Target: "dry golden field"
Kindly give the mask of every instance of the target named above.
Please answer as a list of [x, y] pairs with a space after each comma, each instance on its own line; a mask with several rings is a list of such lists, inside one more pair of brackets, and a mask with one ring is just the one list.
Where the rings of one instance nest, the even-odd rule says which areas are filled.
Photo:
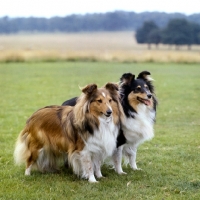
[[103, 61], [135, 62], [164, 62], [187, 63], [200, 63], [200, 46], [192, 46], [192, 50], [188, 51], [187, 46], [183, 46], [177, 51], [174, 46], [161, 45], [160, 44], [158, 50], [153, 44], [151, 50], [147, 50], [147, 45], [139, 45], [135, 40], [133, 32], [96, 32], [94, 33], [66, 33], [44, 34], [28, 34], [6, 35], [0, 35], [0, 62], [34, 61], [45, 61], [68, 60], [80, 60]]

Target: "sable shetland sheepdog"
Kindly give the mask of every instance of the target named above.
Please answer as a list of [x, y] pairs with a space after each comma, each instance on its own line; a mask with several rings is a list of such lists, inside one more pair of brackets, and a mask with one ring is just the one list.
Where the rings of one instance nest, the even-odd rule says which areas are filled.
[[67, 157], [68, 163], [72, 168], [75, 174], [89, 180], [89, 182], [96, 182], [95, 175], [98, 179], [102, 177], [101, 170], [100, 171], [101, 165], [105, 158], [112, 155], [116, 147], [116, 140], [119, 132], [121, 120], [123, 116], [123, 111], [119, 99], [118, 87], [116, 84], [108, 83], [103, 87], [99, 88], [94, 84], [88, 85], [82, 89], [82, 95], [78, 98], [74, 107], [68, 106], [49, 106], [38, 110], [29, 118], [24, 128], [21, 132], [17, 140], [14, 155], [15, 161], [19, 164], [25, 162], [26, 166], [25, 175], [30, 175], [32, 167], [35, 165], [41, 172], [57, 170], [59, 160], [65, 156]]
[[117, 140], [117, 148], [113, 155], [114, 164], [116, 172], [120, 174], [124, 173], [121, 166], [122, 157], [123, 155], [128, 158], [127, 163], [129, 163], [132, 169], [138, 170], [136, 163], [136, 155], [138, 146], [145, 141], [152, 139], [154, 135], [154, 131], [153, 127], [156, 115], [156, 108], [157, 102], [152, 83], [153, 79], [149, 77], [150, 73], [148, 71], [142, 71], [135, 80], [135, 75], [129, 73], [123, 74], [120, 80], [120, 89], [121, 102], [125, 115], [125, 119], [121, 126], [121, 133]]

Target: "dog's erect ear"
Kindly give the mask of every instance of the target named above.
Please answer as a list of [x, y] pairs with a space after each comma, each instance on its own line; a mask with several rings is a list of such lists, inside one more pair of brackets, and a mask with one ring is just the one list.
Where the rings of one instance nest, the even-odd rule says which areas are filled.
[[135, 79], [135, 75], [131, 73], [125, 73], [125, 75], [124, 73], [120, 79], [120, 82], [127, 85], [130, 85], [133, 80]]
[[95, 84], [90, 84], [88, 85], [83, 88], [82, 87], [82, 92], [86, 94], [86, 95], [90, 95], [95, 91], [97, 90], [97, 85]]
[[150, 77], [151, 73], [147, 71], [143, 71], [138, 75], [137, 79], [143, 79], [147, 81], [151, 81], [154, 80]]
[[115, 92], [119, 90], [119, 88], [118, 84], [112, 83], [107, 83], [105, 86], [105, 88], [111, 92]]
[[118, 84], [112, 83], [107, 83], [104, 87], [108, 90], [114, 100], [116, 98], [116, 94], [118, 97], [118, 93], [119, 89]]

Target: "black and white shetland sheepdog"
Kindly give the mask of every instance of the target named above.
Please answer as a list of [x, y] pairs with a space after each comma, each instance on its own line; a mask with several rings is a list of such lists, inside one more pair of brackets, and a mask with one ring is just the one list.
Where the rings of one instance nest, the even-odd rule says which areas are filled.
[[102, 177], [101, 170], [101, 165], [105, 158], [111, 156], [116, 148], [116, 140], [118, 136], [123, 111], [119, 99], [118, 85], [112, 83], [108, 83], [103, 87], [98, 89], [96, 84], [88, 85], [82, 89], [82, 94], [77, 99], [75, 107], [67, 106], [48, 106], [38, 110], [28, 119], [24, 129], [21, 132], [17, 140], [14, 155], [15, 160], [17, 164], [26, 163], [25, 175], [30, 175], [32, 167], [36, 166], [38, 170], [43, 172], [48, 171], [53, 171], [58, 169], [58, 161], [64, 157], [67, 157], [68, 164], [71, 166], [75, 174], [89, 180], [89, 182], [96, 182], [95, 175], [98, 179]]
[[145, 141], [152, 139], [154, 135], [154, 131], [153, 126], [155, 121], [156, 113], [156, 109], [157, 103], [156, 96], [154, 92], [154, 87], [152, 83], [153, 78], [150, 78], [150, 72], [144, 71], [139, 74], [136, 79], [134, 74], [128, 73], [123, 74], [120, 80], [120, 84], [119, 88], [121, 99], [121, 104], [123, 108], [125, 115], [125, 119], [121, 125], [121, 132], [118, 138], [117, 143], [117, 148], [113, 155], [114, 164], [116, 172], [120, 174], [124, 173], [121, 165], [122, 161], [122, 157], [124, 156], [129, 159], [125, 159], [132, 169], [138, 170], [136, 163], [136, 155], [138, 146]]

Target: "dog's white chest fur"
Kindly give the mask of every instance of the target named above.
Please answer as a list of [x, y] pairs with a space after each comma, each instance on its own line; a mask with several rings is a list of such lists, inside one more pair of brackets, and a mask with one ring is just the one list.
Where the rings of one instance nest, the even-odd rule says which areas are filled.
[[144, 104], [140, 104], [137, 108], [137, 113], [132, 113], [134, 112], [129, 113], [134, 117], [130, 117], [126, 118], [125, 122], [122, 126], [123, 131], [127, 141], [127, 143], [131, 143], [137, 145], [138, 145], [146, 140], [149, 140], [153, 138], [154, 134], [153, 125], [155, 116], [155, 112], [154, 110], [149, 108], [145, 105]]
[[105, 159], [106, 157], [111, 156], [116, 146], [116, 140], [118, 133], [118, 127], [113, 123], [112, 119], [110, 120], [100, 119], [100, 125], [98, 130], [94, 131], [94, 135], [88, 139], [88, 140], [85, 147], [88, 151], [95, 154], [100, 154], [98, 155], [102, 158], [100, 159]]

